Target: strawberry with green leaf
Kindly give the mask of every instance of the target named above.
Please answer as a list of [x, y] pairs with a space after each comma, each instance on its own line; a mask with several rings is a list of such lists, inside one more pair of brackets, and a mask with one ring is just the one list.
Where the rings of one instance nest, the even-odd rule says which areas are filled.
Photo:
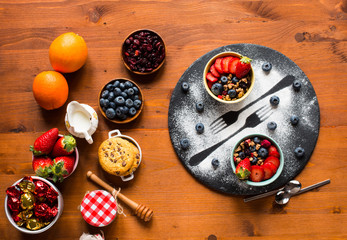
[[34, 156], [47, 155], [51, 152], [57, 140], [59, 131], [57, 128], [53, 128], [43, 134], [36, 139], [33, 146], [30, 146], [30, 151], [32, 151], [34, 155]]
[[75, 156], [74, 156], [68, 155], [70, 156], [63, 156], [57, 157], [54, 159], [54, 163], [52, 167], [52, 173], [53, 177], [52, 178], [54, 182], [60, 181], [61, 182], [63, 181], [64, 177], [69, 176], [72, 172], [74, 167], [75, 161]]
[[39, 176], [45, 178], [50, 177], [52, 170], [51, 168], [53, 164], [53, 162], [51, 158], [47, 156], [34, 156], [32, 163], [32, 167], [38, 177]]
[[238, 61], [236, 65], [235, 74], [238, 79], [240, 79], [244, 77], [248, 74], [251, 69], [251, 61], [253, 60], [247, 57], [243, 56], [240, 60], [241, 61]]
[[237, 166], [235, 172], [236, 176], [241, 180], [249, 179], [248, 178], [251, 173], [251, 164], [249, 158], [244, 158]]
[[58, 139], [53, 148], [51, 155], [53, 157], [64, 156], [72, 154], [74, 151], [76, 146], [76, 142], [75, 138], [70, 135], [66, 135]]

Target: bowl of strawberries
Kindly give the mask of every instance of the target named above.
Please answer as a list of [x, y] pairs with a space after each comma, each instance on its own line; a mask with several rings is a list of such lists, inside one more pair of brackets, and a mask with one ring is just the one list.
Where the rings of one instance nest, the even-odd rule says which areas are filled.
[[79, 160], [79, 155], [78, 150], [76, 146], [76, 140], [70, 135], [63, 135], [59, 134], [59, 130], [57, 128], [53, 128], [40, 136], [35, 140], [34, 145], [30, 146], [30, 150], [32, 151], [32, 165], [33, 169], [37, 176], [51, 180], [55, 182], [61, 182], [68, 177], [74, 172], [77, 167]]
[[231, 165], [235, 174], [241, 181], [245, 181], [248, 185], [255, 186], [265, 186], [275, 181], [280, 175], [283, 169], [284, 161], [283, 153], [279, 145], [271, 137], [261, 134], [252, 134], [244, 137], [237, 142], [232, 150]]
[[240, 102], [243, 100], [249, 95], [253, 88], [255, 78], [253, 69], [251, 65], [252, 59], [235, 52], [223, 52], [216, 55], [209, 60], [204, 69], [203, 78], [204, 85], [206, 90], [210, 96], [220, 102], [232, 104]]

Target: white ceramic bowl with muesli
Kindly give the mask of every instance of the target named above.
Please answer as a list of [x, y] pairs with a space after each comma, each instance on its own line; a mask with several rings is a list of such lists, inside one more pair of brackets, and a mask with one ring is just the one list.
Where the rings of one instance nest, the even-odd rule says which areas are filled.
[[250, 69], [248, 73], [244, 76], [238, 78], [235, 70], [237, 61], [243, 58], [241, 54], [234, 52], [223, 52], [216, 55], [209, 60], [205, 67], [203, 74], [203, 80], [205, 88], [209, 95], [216, 100], [223, 103], [232, 104], [240, 102], [244, 100], [249, 95], [253, 88], [255, 79], [254, 72], [250, 62]]

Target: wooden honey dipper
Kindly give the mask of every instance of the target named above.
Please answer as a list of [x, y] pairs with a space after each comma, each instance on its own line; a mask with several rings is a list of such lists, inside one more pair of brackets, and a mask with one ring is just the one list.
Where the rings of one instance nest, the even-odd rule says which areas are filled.
[[114, 195], [114, 197], [117, 197], [128, 206], [133, 210], [137, 217], [138, 217], [145, 221], [145, 222], [150, 221], [153, 215], [153, 211], [149, 208], [144, 205], [140, 204], [137, 203], [131, 200], [121, 193], [119, 191], [117, 194], [113, 194], [118, 191], [116, 190], [108, 184], [102, 180], [96, 175], [90, 171], [87, 172], [87, 177], [89, 178], [96, 183], [101, 186]]

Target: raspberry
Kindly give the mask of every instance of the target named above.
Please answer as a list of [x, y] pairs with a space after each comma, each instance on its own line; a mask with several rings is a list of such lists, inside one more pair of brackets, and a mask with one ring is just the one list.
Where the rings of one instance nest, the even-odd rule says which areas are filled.
[[264, 139], [261, 143], [261, 146], [267, 148], [268, 148], [272, 145], [271, 144], [268, 140]]

